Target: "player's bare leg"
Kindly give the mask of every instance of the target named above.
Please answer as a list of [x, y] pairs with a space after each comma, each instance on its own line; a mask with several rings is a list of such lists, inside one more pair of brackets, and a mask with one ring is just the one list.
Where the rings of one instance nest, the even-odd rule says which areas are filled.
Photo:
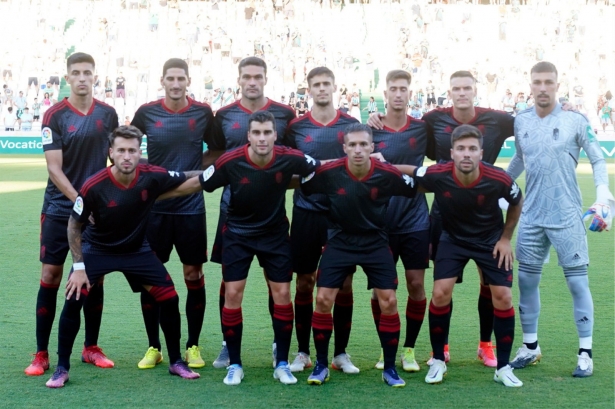
[[479, 344], [477, 350], [477, 358], [482, 361], [485, 366], [492, 367], [497, 367], [497, 360], [494, 353], [491, 339], [491, 335], [493, 331], [494, 315], [494, 305], [492, 301], [492, 296], [489, 284], [485, 285], [481, 268], [477, 267], [478, 272], [480, 279], [480, 289], [478, 301], [478, 310], [480, 329], [480, 333]]

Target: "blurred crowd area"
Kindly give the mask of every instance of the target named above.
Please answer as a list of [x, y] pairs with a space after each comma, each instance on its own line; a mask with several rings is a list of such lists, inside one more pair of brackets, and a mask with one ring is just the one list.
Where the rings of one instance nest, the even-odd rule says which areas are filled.
[[[97, 81], [94, 88], [95, 97], [115, 106], [122, 121], [129, 121], [140, 104], [165, 96], [160, 81], [163, 62], [172, 57], [184, 58], [189, 64], [191, 81], [189, 92], [194, 99], [208, 102], [215, 110], [241, 97], [237, 85], [237, 64], [243, 57], [257, 55], [268, 63], [268, 81], [265, 92], [269, 98], [296, 105], [303, 94], [309, 110], [311, 102], [305, 91], [307, 73], [315, 66], [329, 66], [335, 73], [339, 90], [334, 102], [343, 108], [356, 95], [381, 95], [388, 70], [403, 68], [413, 73], [411, 108], [420, 113], [449, 103], [446, 93], [449, 75], [456, 70], [471, 70], [477, 79], [478, 95], [476, 105], [515, 112], [532, 102], [529, 93], [529, 69], [540, 60], [555, 62], [560, 72], [560, 98], [566, 98], [598, 124], [602, 106], [614, 102], [606, 99], [615, 82], [614, 7], [605, 0], [487, 0], [481, 1], [391, 0], [256, 0], [252, 1], [86, 0], [0, 0], [0, 11], [4, 17], [1, 30], [0, 55], [3, 119], [11, 106], [13, 116], [27, 106], [41, 115], [58, 100], [67, 52], [81, 51], [92, 54], [96, 61]], [[427, 103], [432, 95], [436, 103]]]

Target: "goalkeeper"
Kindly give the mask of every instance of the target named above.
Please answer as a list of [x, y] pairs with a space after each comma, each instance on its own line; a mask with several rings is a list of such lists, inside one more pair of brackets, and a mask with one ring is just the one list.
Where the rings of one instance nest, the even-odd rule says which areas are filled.
[[580, 150], [584, 149], [592, 165], [594, 180], [597, 190], [597, 200], [585, 214], [585, 219], [592, 218], [589, 230], [598, 232], [610, 229], [615, 198], [609, 191], [606, 163], [595, 135], [587, 119], [577, 112], [563, 111], [556, 97], [558, 86], [557, 69], [552, 63], [540, 62], [531, 69], [531, 91], [535, 98], [535, 106], [519, 113], [514, 123], [516, 152], [507, 171], [515, 179], [526, 169], [526, 194], [519, 225], [516, 250], [519, 263], [519, 283], [520, 293], [519, 312], [523, 333], [523, 344], [510, 365], [514, 368], [522, 368], [542, 359], [537, 333], [540, 304], [539, 286], [543, 262], [548, 254], [551, 244], [556, 249], [559, 264], [562, 268], [573, 300], [574, 317], [579, 338], [578, 364], [572, 375], [576, 377], [587, 377], [593, 374], [592, 347], [592, 336], [594, 320], [594, 308], [588, 282], [588, 250], [581, 195], [576, 178], [576, 171]]

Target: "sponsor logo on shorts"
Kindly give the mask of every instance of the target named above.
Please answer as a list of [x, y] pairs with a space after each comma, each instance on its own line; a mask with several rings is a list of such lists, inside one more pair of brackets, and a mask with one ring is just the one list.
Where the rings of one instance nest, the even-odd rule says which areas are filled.
[[74, 204], [73, 209], [78, 215], [81, 215], [83, 211], [84, 206], [83, 199], [79, 196], [78, 196]]
[[42, 144], [45, 145], [50, 144], [53, 142], [52, 133], [51, 129], [48, 127], [44, 127], [41, 132], [42, 138]]

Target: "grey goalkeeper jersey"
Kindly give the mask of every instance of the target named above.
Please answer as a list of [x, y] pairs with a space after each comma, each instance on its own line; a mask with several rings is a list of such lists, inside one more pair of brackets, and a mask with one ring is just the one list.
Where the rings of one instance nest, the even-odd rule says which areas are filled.
[[576, 178], [576, 169], [581, 149], [584, 149], [592, 165], [595, 184], [608, 184], [606, 164], [595, 134], [585, 116], [577, 112], [563, 110], [558, 103], [554, 110], [544, 118], [540, 118], [533, 107], [519, 113], [515, 119], [514, 125], [516, 152], [508, 168], [507, 172], [515, 179], [526, 169], [526, 195], [521, 217], [523, 223], [530, 225], [553, 228], [563, 228], [573, 224], [581, 218], [583, 213], [581, 193]]

